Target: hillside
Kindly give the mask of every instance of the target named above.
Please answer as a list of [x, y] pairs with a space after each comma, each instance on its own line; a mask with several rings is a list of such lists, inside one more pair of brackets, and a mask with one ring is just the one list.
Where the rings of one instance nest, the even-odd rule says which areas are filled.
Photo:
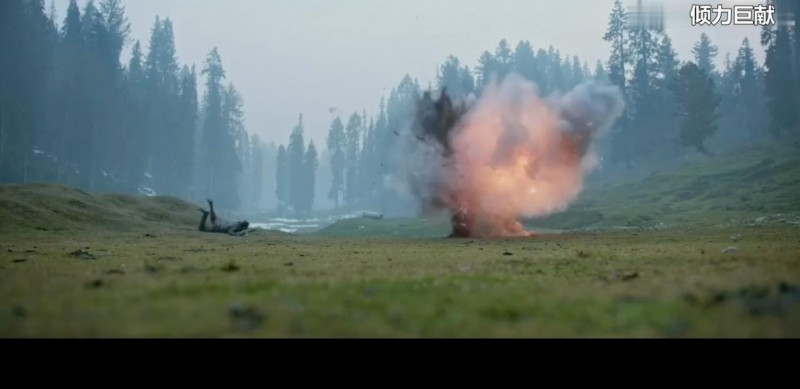
[[648, 177], [633, 182], [609, 183], [586, 190], [567, 211], [542, 220], [528, 222], [540, 226], [569, 229], [587, 229], [625, 227], [655, 228], [755, 224], [778, 222], [800, 224], [800, 151], [796, 146], [776, 146], [741, 151], [710, 158], [704, 158], [682, 166], [652, 174]]
[[[567, 211], [542, 219], [525, 221], [528, 226], [539, 231], [584, 230], [630, 228], [659, 229], [676, 227], [781, 223], [800, 224], [800, 150], [794, 145], [756, 149], [701, 159], [636, 180], [609, 182], [588, 188]], [[0, 233], [32, 231], [77, 231], [110, 230], [129, 232], [166, 228], [195, 229], [200, 216], [196, 205], [171, 197], [151, 197], [111, 194], [90, 194], [77, 189], [48, 184], [0, 185]], [[442, 237], [449, 233], [449, 219], [443, 215], [439, 217], [375, 220], [363, 218], [342, 220], [317, 232], [320, 236]]]
[[[575, 203], [564, 212], [542, 219], [524, 221], [530, 228], [538, 230], [587, 230], [628, 228], [655, 229], [728, 225], [779, 223], [800, 224], [800, 149], [795, 145], [758, 148], [720, 155], [712, 158], [706, 157], [638, 179], [626, 181], [618, 180], [587, 188]], [[446, 217], [428, 219], [391, 219], [380, 221], [361, 219], [344, 220], [322, 230], [319, 234], [329, 236], [386, 236], [429, 237], [446, 235], [450, 230]]]
[[111, 194], [90, 194], [80, 190], [52, 184], [30, 184], [26, 185], [0, 185], [0, 233], [39, 231], [77, 231], [110, 230], [118, 232], [129, 232], [169, 228], [190, 229], [196, 228], [200, 214], [197, 206], [185, 201], [170, 197], [151, 197]]

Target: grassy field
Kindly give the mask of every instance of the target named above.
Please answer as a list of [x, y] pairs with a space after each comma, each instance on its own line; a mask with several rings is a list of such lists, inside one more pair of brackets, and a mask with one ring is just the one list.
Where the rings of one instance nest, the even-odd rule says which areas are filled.
[[[800, 227], [796, 224], [798, 169], [792, 156], [773, 152], [772, 163], [757, 155], [660, 174], [638, 184], [621, 183], [585, 193], [575, 208], [545, 221], [530, 222], [547, 228], [539, 238], [526, 239], [458, 240], [442, 238], [448, 233], [446, 219], [350, 220], [335, 224], [314, 235], [296, 236], [262, 230], [242, 238], [196, 232], [197, 206], [174, 199], [95, 195], [51, 185], [0, 186], [0, 337], [800, 337]], [[645, 206], [673, 208], [647, 213]], [[596, 217], [579, 223], [588, 214]]]
[[588, 230], [615, 227], [640, 227], [652, 229], [671, 228], [686, 226], [701, 226], [710, 227], [753, 224], [757, 218], [800, 224], [800, 148], [796, 145], [780, 145], [771, 147], [746, 150], [712, 158], [703, 157], [696, 161], [683, 166], [654, 173], [640, 180], [616, 183], [611, 182], [584, 192], [579, 199], [565, 212], [553, 215], [545, 220], [530, 221], [530, 223], [546, 227]]
[[545, 235], [537, 239], [480, 241], [476, 240], [300, 237], [260, 232], [243, 239], [184, 231], [153, 234], [76, 234], [41, 232], [0, 238], [0, 335], [7, 337], [123, 337], [240, 337], [554, 337], [681, 337], [704, 336], [757, 337], [800, 337], [800, 241], [796, 227], [765, 227], [742, 230]]

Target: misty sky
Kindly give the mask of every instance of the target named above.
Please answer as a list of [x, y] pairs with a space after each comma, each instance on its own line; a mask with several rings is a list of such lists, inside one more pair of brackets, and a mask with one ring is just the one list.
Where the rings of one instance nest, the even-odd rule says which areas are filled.
[[[228, 77], [244, 96], [247, 129], [267, 139], [285, 143], [300, 113], [304, 114], [306, 134], [312, 135], [319, 147], [335, 114], [347, 115], [365, 109], [371, 114], [376, 111], [381, 96], [386, 96], [407, 72], [425, 87], [435, 76], [437, 67], [451, 53], [473, 68], [483, 50], [493, 50], [502, 37], [508, 39], [514, 47], [519, 40], [530, 40], [535, 49], [552, 45], [564, 54], [577, 55], [594, 69], [596, 60], [607, 60], [609, 47], [602, 39], [614, 0], [379, 0], [127, 0], [126, 11], [132, 26], [132, 38], [141, 40], [145, 50], [155, 16], [170, 17], [174, 23], [179, 61], [200, 66], [213, 45], [219, 48]], [[721, 67], [727, 52], [734, 56], [743, 39], [748, 36], [760, 61], [764, 58], [759, 42], [759, 28], [743, 26], [691, 27], [689, 16], [692, 0], [667, 0], [667, 28], [681, 60], [689, 60], [692, 45], [703, 31], [720, 47], [718, 62]], [[61, 23], [69, 0], [54, 0]], [[758, 4], [748, 0], [716, 0], [707, 4]], [[122, 60], [126, 64], [130, 56], [127, 49]], [[340, 112], [331, 114], [328, 109], [336, 107]]]

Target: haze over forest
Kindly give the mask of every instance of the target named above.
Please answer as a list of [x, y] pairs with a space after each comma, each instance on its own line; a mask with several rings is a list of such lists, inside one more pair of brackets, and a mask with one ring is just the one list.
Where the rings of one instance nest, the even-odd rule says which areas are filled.
[[[296, 214], [337, 207], [347, 210], [371, 209], [391, 214], [415, 209], [413, 201], [397, 193], [391, 165], [393, 134], [403, 131], [410, 114], [410, 104], [424, 89], [445, 87], [458, 98], [480, 92], [493, 73], [502, 77], [513, 70], [537, 84], [543, 92], [567, 91], [587, 80], [612, 83], [624, 89], [627, 111], [599, 152], [604, 160], [599, 179], [654, 169], [692, 156], [712, 154], [797, 133], [797, 97], [788, 85], [800, 85], [797, 27], [691, 27], [689, 16], [692, 1], [669, 1], [664, 32], [629, 30], [625, 22], [626, 1], [563, 1], [556, 10], [549, 1], [453, 2], [290, 1], [68, 0], [11, 0], [3, 2], [0, 42], [5, 53], [0, 72], [4, 78], [1, 107], [4, 114], [1, 182], [59, 182], [94, 191], [170, 194], [196, 202], [214, 196], [223, 208], [246, 211], [265, 210]], [[696, 123], [681, 122], [681, 111], [698, 98], [712, 117]], [[711, 90], [720, 100], [680, 94], [680, 81], [691, 91], [705, 84], [705, 76], [714, 83]], [[699, 71], [683, 66], [691, 60]]]

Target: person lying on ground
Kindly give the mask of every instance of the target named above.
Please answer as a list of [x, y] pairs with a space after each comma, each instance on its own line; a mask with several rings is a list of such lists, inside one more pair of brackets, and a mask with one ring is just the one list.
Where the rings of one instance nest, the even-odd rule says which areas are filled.
[[[249, 222], [245, 220], [231, 223], [218, 218], [214, 210], [213, 201], [209, 199], [208, 202], [210, 211], [201, 208], [202, 215], [199, 227], [199, 231], [213, 233], [223, 233], [235, 236], [243, 236], [250, 232], [249, 227]], [[208, 227], [207, 222], [210, 216], [211, 225]]]

